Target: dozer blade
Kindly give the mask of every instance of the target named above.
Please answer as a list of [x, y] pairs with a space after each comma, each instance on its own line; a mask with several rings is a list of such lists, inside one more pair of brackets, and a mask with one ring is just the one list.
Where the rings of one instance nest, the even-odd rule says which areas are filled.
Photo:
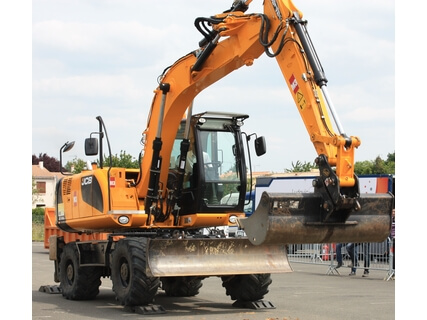
[[255, 246], [246, 238], [238, 238], [234, 239], [228, 238], [217, 238], [213, 239], [209, 238], [203, 238], [201, 239], [150, 239], [147, 249], [147, 256], [148, 268], [147, 273], [157, 277], [176, 276], [215, 276], [245, 274], [276, 273], [292, 272], [287, 256], [286, 245], [265, 245]]
[[257, 208], [250, 217], [239, 219], [239, 223], [246, 233], [251, 243], [256, 245], [277, 244], [337, 243], [342, 242], [382, 242], [389, 236], [391, 227], [391, 217], [393, 198], [392, 194], [363, 194], [358, 200], [361, 208], [350, 213], [344, 222], [322, 222], [322, 198], [320, 194], [314, 193], [270, 193], [264, 192]]

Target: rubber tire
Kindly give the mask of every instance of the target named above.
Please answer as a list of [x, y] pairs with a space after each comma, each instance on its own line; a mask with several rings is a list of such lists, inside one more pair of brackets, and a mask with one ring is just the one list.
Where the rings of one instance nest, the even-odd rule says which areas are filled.
[[270, 274], [250, 274], [248, 275], [243, 275], [227, 276], [221, 277], [222, 281], [222, 286], [226, 288], [226, 294], [231, 297], [232, 300], [245, 301], [256, 301], [260, 300], [269, 292], [268, 287], [272, 282]]
[[156, 277], [151, 277], [146, 275], [146, 254], [147, 238], [125, 238], [117, 242], [111, 256], [111, 278], [116, 298], [123, 306], [142, 306], [150, 304], [154, 298], [160, 285], [160, 280]]
[[183, 277], [163, 277], [160, 279], [162, 283], [162, 288], [165, 292], [167, 296], [180, 297], [187, 297], [196, 296], [199, 292], [199, 290], [202, 286], [202, 279], [198, 277], [185, 276]]
[[99, 288], [101, 284], [101, 269], [98, 267], [80, 267], [79, 263], [77, 247], [75, 243], [66, 244], [61, 255], [59, 266], [59, 273], [60, 287], [64, 298], [71, 300], [93, 300], [99, 293]]

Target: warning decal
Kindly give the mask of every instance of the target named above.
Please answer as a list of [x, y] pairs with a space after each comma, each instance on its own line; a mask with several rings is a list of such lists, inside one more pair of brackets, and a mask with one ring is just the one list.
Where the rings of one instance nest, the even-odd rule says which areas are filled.
[[291, 87], [294, 93], [295, 95], [299, 89], [298, 83], [295, 77], [293, 76], [295, 75], [292, 75], [289, 80], [290, 84]]

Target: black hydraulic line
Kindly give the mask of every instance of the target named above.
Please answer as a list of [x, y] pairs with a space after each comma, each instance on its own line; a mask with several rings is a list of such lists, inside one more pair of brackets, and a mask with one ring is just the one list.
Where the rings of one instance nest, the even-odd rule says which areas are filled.
[[206, 18], [198, 17], [200, 18], [196, 18], [194, 24], [197, 30], [203, 35], [203, 39], [199, 42], [199, 47], [203, 47], [208, 44], [208, 43], [214, 39], [218, 32], [214, 30], [210, 30], [207, 25], [213, 24], [217, 24], [223, 21], [222, 19], [214, 19]]
[[331, 100], [330, 101], [329, 95], [326, 89], [326, 85], [328, 81], [325, 74], [322, 66], [307, 30], [306, 25], [307, 21], [300, 20], [298, 13], [294, 11], [294, 17], [289, 21], [294, 24], [295, 29], [300, 40], [305, 53], [307, 57], [309, 63], [314, 74], [314, 79], [316, 83], [322, 91], [325, 99], [330, 110], [333, 118], [340, 134], [345, 140], [345, 147], [348, 148], [350, 147], [352, 142], [345, 132], [338, 118]]
[[163, 119], [165, 100], [166, 102], [166, 96], [170, 89], [170, 84], [160, 83], [160, 88], [162, 91], [162, 98], [160, 110], [159, 114], [157, 135], [153, 142], [153, 150], [152, 161], [150, 171], [150, 177], [149, 182], [148, 189], [145, 201], [145, 210], [148, 216], [147, 219], [147, 226], [150, 222], [151, 212], [156, 216], [157, 214], [157, 207], [155, 206], [157, 202], [159, 186], [161, 164], [162, 160], [160, 153], [162, 146], [161, 134]]
[[[185, 171], [186, 164], [187, 158], [187, 154], [189, 150], [190, 146], [190, 142], [188, 138], [184, 138], [181, 142], [180, 147], [180, 151], [178, 169], [177, 167], [178, 173], [177, 191], [176, 197], [179, 201], [181, 200]], [[176, 213], [174, 221], [174, 225], [178, 225], [178, 214], [180, 213]]]
[[244, 0], [235, 0], [233, 3], [231, 8], [223, 12], [225, 13], [237, 11], [246, 12], [249, 7], [246, 3], [248, 1]]
[[307, 30], [305, 26], [307, 22], [300, 19], [296, 11], [294, 14], [295, 18], [291, 19], [290, 22], [293, 23], [296, 31], [300, 40], [311, 67], [314, 73], [314, 77], [316, 84], [320, 87], [324, 86], [328, 81], [326, 77], [322, 66], [318, 57]]
[[151, 211], [151, 205], [155, 202], [157, 198], [157, 194], [159, 186], [158, 184], [160, 175], [161, 160], [160, 153], [162, 145], [161, 138], [156, 137], [153, 143], [153, 153], [152, 162], [150, 170], [150, 176], [148, 189], [147, 194], [145, 201], [145, 209]]
[[[213, 17], [209, 18], [202, 18], [198, 17], [200, 18], [196, 18], [194, 23], [199, 32], [201, 32], [204, 37], [199, 43], [199, 47], [204, 48], [198, 56], [196, 62], [192, 67], [191, 71], [200, 71], [204, 63], [209, 56], [216, 47], [220, 37], [219, 32], [215, 30], [202, 30], [201, 26], [205, 23], [212, 24], [219, 24], [224, 20]], [[232, 7], [223, 13], [230, 13], [235, 11], [239, 11], [244, 12], [248, 9], [248, 5], [247, 5], [245, 0], [237, 0], [233, 2]]]
[[202, 51], [199, 55], [197, 60], [191, 69], [191, 71], [199, 71], [201, 70], [204, 63], [209, 56], [216, 47], [220, 36], [221, 35], [217, 34], [214, 39], [209, 42]]
[[[177, 169], [178, 173], [178, 180], [176, 194], [176, 198], [181, 206], [180, 202], [182, 195], [183, 185], [188, 152], [190, 148], [191, 143], [194, 143], [194, 141], [190, 141], [189, 136], [190, 138], [190, 128], [192, 115], [193, 101], [188, 108], [187, 115], [184, 132], [184, 137], [180, 145], [180, 151], [178, 167]], [[179, 211], [174, 215], [174, 225], [178, 225]]]

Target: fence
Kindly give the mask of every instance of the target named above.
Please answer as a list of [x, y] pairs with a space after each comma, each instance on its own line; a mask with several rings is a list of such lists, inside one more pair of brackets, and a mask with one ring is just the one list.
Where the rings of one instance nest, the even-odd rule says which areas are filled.
[[[389, 237], [384, 242], [378, 243], [361, 243], [355, 246], [355, 255], [357, 259], [356, 269], [381, 270], [388, 272], [384, 279], [387, 281], [393, 278], [395, 273], [393, 261], [394, 257], [394, 250], [393, 243]], [[337, 266], [337, 248], [336, 244], [290, 244], [288, 247], [288, 257], [290, 262], [296, 263], [319, 264], [328, 266], [327, 274], [339, 273]], [[348, 266], [354, 264], [344, 243], [341, 248], [342, 262], [342, 266]]]

